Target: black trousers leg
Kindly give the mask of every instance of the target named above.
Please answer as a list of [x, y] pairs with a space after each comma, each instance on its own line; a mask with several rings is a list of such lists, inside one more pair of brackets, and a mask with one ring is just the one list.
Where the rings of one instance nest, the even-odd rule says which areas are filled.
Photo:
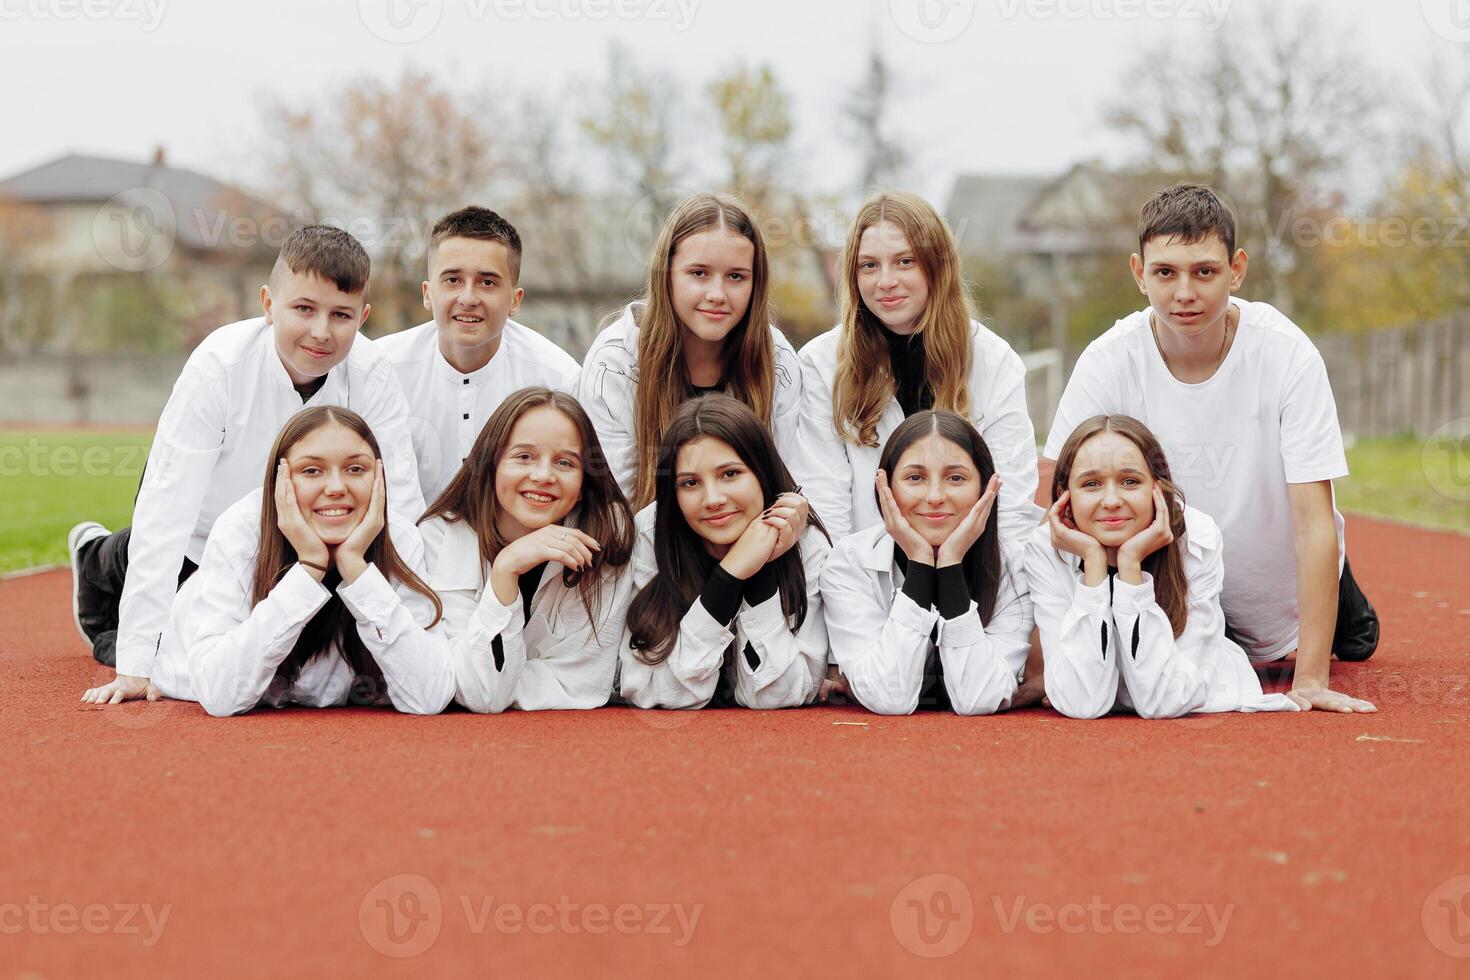
[[[131, 530], [129, 526], [82, 547], [78, 555], [79, 589], [79, 616], [83, 628], [92, 639], [94, 659], [107, 666], [116, 666], [116, 633], [118, 626], [120, 600], [126, 578]], [[177, 583], [181, 585], [197, 568], [196, 563], [184, 558]]]

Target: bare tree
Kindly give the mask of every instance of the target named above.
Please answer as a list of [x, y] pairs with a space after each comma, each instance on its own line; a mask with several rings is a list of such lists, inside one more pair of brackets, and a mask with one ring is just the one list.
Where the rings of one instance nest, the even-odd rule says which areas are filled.
[[728, 187], [757, 212], [764, 212], [773, 206], [787, 175], [789, 140], [793, 131], [789, 98], [780, 85], [773, 70], [767, 64], [753, 69], [742, 65], [712, 80], [706, 88], [719, 120], [725, 159], [728, 169]]
[[679, 170], [676, 135], [681, 105], [678, 86], [672, 78], [656, 70], [641, 70], [629, 49], [615, 43], [609, 47], [606, 77], [587, 86], [588, 106], [579, 119], [583, 133], [608, 157], [613, 173], [649, 202], [660, 219], [674, 205], [674, 186]]
[[[1119, 98], [1107, 116], [1112, 125], [1131, 136], [1148, 166], [1211, 182], [1235, 201], [1243, 238], [1251, 241], [1253, 293], [1282, 303], [1289, 295], [1295, 308], [1315, 306], [1317, 264], [1307, 252], [1311, 246], [1295, 240], [1293, 228], [1298, 219], [1323, 219], [1341, 204], [1340, 184], [1355, 156], [1371, 143], [1366, 134], [1374, 123], [1376, 104], [1364, 56], [1344, 30], [1333, 27], [1321, 8], [1275, 9], [1231, 23], [1225, 36], [1201, 47], [1194, 39], [1166, 38], [1124, 74]], [[1179, 58], [1178, 49], [1186, 42], [1201, 58]]]
[[866, 53], [864, 74], [861, 80], [847, 95], [841, 110], [860, 164], [858, 192], [865, 195], [878, 187], [896, 183], [908, 160], [904, 148], [891, 131], [890, 110], [898, 89], [898, 79], [894, 68], [887, 60], [876, 38], [871, 39]]
[[319, 103], [300, 109], [274, 98], [262, 106], [269, 156], [279, 177], [277, 191], [309, 219], [334, 219], [359, 236], [375, 258], [375, 324], [392, 330], [411, 325], [421, 314], [417, 298], [428, 227], [439, 216], [493, 190], [510, 154], [497, 139], [490, 85], [474, 86], [469, 96], [423, 72], [406, 70], [394, 80], [361, 77], [322, 94]]

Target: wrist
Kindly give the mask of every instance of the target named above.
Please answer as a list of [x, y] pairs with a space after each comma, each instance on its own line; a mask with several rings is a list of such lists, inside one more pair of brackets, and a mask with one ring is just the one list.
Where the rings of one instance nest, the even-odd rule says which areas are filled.
[[336, 565], [343, 583], [350, 586], [367, 569], [367, 563], [363, 555], [351, 554], [339, 554]]
[[758, 570], [758, 566], [752, 568], [750, 562], [739, 557], [733, 549], [719, 562], [719, 567], [732, 577], [743, 581], [749, 578]]
[[925, 543], [918, 546], [905, 548], [905, 553], [910, 561], [916, 563], [933, 567], [936, 563], [935, 550]]

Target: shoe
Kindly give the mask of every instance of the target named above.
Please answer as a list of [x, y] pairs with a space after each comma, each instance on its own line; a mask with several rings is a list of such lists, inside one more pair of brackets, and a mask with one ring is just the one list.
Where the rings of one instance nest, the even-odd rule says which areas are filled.
[[80, 558], [82, 550], [86, 545], [108, 536], [111, 532], [105, 526], [93, 521], [78, 523], [69, 533], [67, 542], [73, 579], [72, 588], [72, 608], [74, 623], [79, 633], [89, 648], [93, 647], [94, 639], [83, 626], [84, 610], [85, 604], [82, 594], [82, 577], [80, 573]]
[[1340, 661], [1355, 662], [1365, 661], [1373, 655], [1379, 643], [1380, 623], [1376, 611], [1353, 576], [1350, 568], [1345, 559], [1340, 584], [1338, 614], [1334, 632], [1333, 653]]

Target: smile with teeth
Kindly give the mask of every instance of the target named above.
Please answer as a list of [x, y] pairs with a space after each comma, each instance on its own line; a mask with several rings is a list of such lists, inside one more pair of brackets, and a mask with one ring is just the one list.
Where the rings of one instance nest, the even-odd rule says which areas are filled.
[[557, 499], [550, 495], [538, 493], [531, 491], [521, 491], [520, 496], [527, 501], [538, 504], [548, 504], [553, 502]]
[[335, 508], [329, 508], [319, 509], [314, 512], [319, 516], [331, 518], [332, 517], [340, 517], [345, 516], [351, 513], [353, 508], [347, 507], [339, 507]]

